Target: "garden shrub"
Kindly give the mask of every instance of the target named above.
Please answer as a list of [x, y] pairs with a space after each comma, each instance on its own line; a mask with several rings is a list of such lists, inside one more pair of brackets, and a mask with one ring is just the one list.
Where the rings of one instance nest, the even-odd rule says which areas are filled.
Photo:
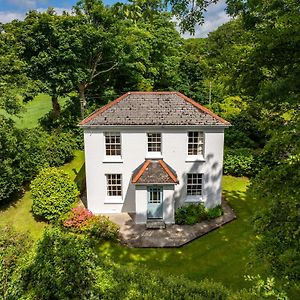
[[39, 129], [17, 129], [13, 121], [2, 116], [0, 116], [0, 199], [0, 203], [4, 201], [10, 201], [22, 188], [23, 184], [30, 181], [42, 168], [54, 166], [59, 166], [71, 160], [76, 146], [73, 135], [68, 133], [53, 132], [50, 135], [46, 132]]
[[[19, 233], [14, 230], [8, 226], [0, 227], [0, 299], [9, 299], [8, 294], [16, 292], [18, 284], [14, 283], [13, 277], [17, 274], [14, 273], [18, 272], [22, 257], [27, 253], [32, 243], [31, 239], [24, 233]], [[13, 298], [18, 300], [18, 297]]]
[[46, 159], [49, 165], [55, 167], [60, 166], [72, 160], [74, 156], [74, 152], [76, 148], [76, 143], [72, 134], [68, 133], [59, 132], [53, 132], [45, 141], [43, 147], [43, 151]]
[[193, 225], [200, 222], [204, 220], [212, 219], [220, 216], [223, 214], [223, 210], [221, 206], [222, 205], [219, 205], [213, 208], [207, 209], [206, 210], [205, 206], [201, 203], [197, 204], [192, 204], [180, 207], [176, 210], [175, 215], [175, 223], [181, 225]]
[[93, 213], [87, 209], [83, 207], [75, 207], [68, 213], [63, 217], [62, 222], [63, 226], [69, 229], [74, 232], [79, 233], [85, 233], [89, 235], [98, 239], [103, 240], [117, 241], [119, 234], [119, 226], [109, 220], [109, 218], [104, 216], [100, 216], [93, 215]]
[[223, 167], [224, 173], [225, 175], [242, 176], [249, 176], [253, 175], [254, 171], [253, 167], [255, 162], [254, 154], [252, 150], [250, 149], [245, 148], [241, 148], [239, 149], [225, 149], [224, 154], [224, 162]]
[[71, 180], [68, 174], [63, 171], [56, 168], [46, 168], [41, 171], [38, 175], [32, 182], [30, 186], [32, 195], [33, 202], [32, 209], [34, 214], [47, 220], [53, 222], [59, 219], [61, 215], [67, 212], [76, 201], [79, 195], [79, 192], [76, 185], [74, 181]]
[[116, 282], [113, 288], [107, 290], [105, 296], [106, 299], [202, 299], [211, 299], [212, 300], [217, 299], [221, 300], [224, 299], [228, 299], [230, 292], [221, 284], [207, 280], [203, 280], [199, 282], [195, 282], [182, 277], [168, 276], [147, 270], [143, 270], [132, 267], [119, 267], [115, 266], [113, 269], [113, 277]]
[[213, 219], [219, 217], [224, 214], [224, 212], [221, 205], [217, 205], [216, 207], [211, 208], [207, 210], [207, 215], [208, 219]]
[[99, 258], [94, 252], [89, 240], [77, 235], [62, 232], [57, 228], [52, 229], [47, 229], [44, 233], [43, 237], [38, 243], [35, 253], [31, 259], [31, 263], [24, 269], [22, 278], [24, 289], [23, 293], [31, 299], [101, 299], [101, 291], [99, 287], [101, 283], [97, 276], [98, 267], [101, 263]]

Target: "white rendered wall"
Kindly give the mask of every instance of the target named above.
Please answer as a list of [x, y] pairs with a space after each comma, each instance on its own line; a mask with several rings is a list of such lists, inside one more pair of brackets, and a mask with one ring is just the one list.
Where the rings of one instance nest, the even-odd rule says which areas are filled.
[[[139, 187], [135, 194], [135, 186], [131, 184], [132, 171], [145, 161], [147, 154], [147, 132], [162, 132], [162, 159], [176, 171], [179, 180], [179, 184], [175, 186], [175, 191], [164, 185], [164, 219], [172, 223], [174, 220], [170, 217], [173, 213], [174, 208], [171, 204], [174, 196], [175, 202], [175, 208], [184, 204], [188, 201], [186, 194], [186, 173], [203, 173], [203, 194], [200, 200], [209, 208], [221, 203], [222, 168], [223, 162], [223, 152], [224, 128], [206, 128], [202, 127], [192, 128], [165, 128], [123, 129], [114, 127], [113, 129], [94, 129], [85, 128], [84, 133], [87, 189], [88, 208], [95, 213], [139, 212], [140, 216], [137, 216], [137, 220], [143, 221], [146, 217], [145, 212], [147, 201], [146, 187]], [[204, 161], [187, 161], [187, 131], [205, 131], [205, 138]], [[104, 132], [111, 132], [113, 131], [121, 133], [122, 149], [122, 162], [104, 162], [105, 156]], [[112, 199], [108, 199], [106, 195], [106, 181], [105, 174], [114, 174], [117, 173], [122, 174], [123, 189], [122, 193], [123, 197], [122, 201], [117, 200], [116, 203], [111, 203]], [[140, 197], [144, 201], [136, 202], [136, 197]]]

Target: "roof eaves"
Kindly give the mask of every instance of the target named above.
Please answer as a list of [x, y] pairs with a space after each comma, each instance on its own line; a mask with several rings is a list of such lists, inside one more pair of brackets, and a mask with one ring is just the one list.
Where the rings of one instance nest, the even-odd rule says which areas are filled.
[[197, 108], [207, 113], [224, 124], [224, 125], [228, 126], [232, 125], [229, 122], [222, 118], [217, 115], [205, 107], [201, 105], [195, 101], [190, 98], [179, 92], [176, 92], [177, 95]]
[[80, 126], [86, 125], [87, 123], [105, 111], [121, 101], [129, 95], [131, 93], [126, 93], [121, 96], [113, 101], [100, 108], [89, 116], [80, 122], [79, 125]]

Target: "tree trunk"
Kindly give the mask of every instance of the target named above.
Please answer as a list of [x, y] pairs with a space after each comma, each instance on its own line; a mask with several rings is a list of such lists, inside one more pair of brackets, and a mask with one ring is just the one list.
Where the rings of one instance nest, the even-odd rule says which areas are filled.
[[85, 91], [86, 85], [84, 83], [80, 83], [78, 88], [79, 88], [80, 105], [81, 114], [81, 118], [83, 121], [84, 117], [84, 111], [86, 104]]
[[59, 116], [59, 115], [61, 111], [60, 105], [58, 101], [58, 97], [53, 95], [51, 98], [52, 102], [52, 107], [54, 116]]

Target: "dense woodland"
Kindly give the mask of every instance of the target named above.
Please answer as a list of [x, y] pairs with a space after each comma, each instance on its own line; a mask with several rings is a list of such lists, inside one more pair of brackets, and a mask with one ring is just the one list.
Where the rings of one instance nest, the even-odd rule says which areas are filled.
[[[42, 168], [59, 166], [71, 160], [75, 149], [82, 149], [82, 136], [77, 124], [83, 117], [127, 91], [179, 91], [206, 106], [230, 122], [232, 126], [226, 131], [224, 173], [236, 176], [246, 176], [252, 178], [248, 193], [265, 203], [265, 209], [253, 216], [253, 229], [259, 238], [255, 242], [251, 264], [265, 263], [269, 268], [263, 276], [275, 277], [277, 283], [275, 288], [271, 283], [269, 292], [243, 291], [234, 295], [219, 284], [205, 281], [197, 285], [192, 282], [183, 283], [177, 278], [160, 278], [135, 269], [129, 270], [97, 258], [93, 252], [93, 242], [54, 229], [47, 231], [33, 253], [28, 237], [6, 229], [0, 235], [0, 257], [7, 263], [0, 266], [0, 296], [4, 299], [119, 299], [128, 280], [135, 283], [130, 299], [142, 299], [145, 294], [151, 299], [157, 296], [156, 290], [165, 291], [159, 296], [171, 300], [170, 295], [182, 299], [262, 299], [286, 299], [282, 290], [294, 288], [299, 290], [300, 270], [300, 130], [299, 110], [300, 70], [300, 3], [296, 0], [227, 1], [227, 10], [233, 19], [212, 33], [206, 38], [182, 39], [173, 21], [174, 14], [180, 21], [180, 30], [193, 32], [194, 25], [203, 22], [203, 11], [211, 1], [193, 1], [193, 6], [187, 6], [188, 1], [167, 1], [167, 6], [159, 0], [146, 1], [140, 0], [106, 7], [98, 0], [87, 0], [78, 2], [72, 14], [57, 15], [51, 8], [46, 12], [29, 11], [24, 20], [0, 25], [0, 107], [5, 114], [0, 114], [0, 206], [13, 201]], [[51, 96], [52, 110], [40, 120], [40, 126], [33, 129], [18, 129], [10, 117], [21, 112], [26, 104], [40, 93], [47, 93]], [[55, 257], [56, 264], [54, 269], [47, 270], [46, 256]], [[63, 277], [51, 278], [60, 271], [73, 275], [66, 284]], [[81, 254], [66, 267], [60, 264], [76, 252]], [[58, 101], [59, 97], [68, 97], [67, 104], [61, 107]], [[79, 273], [72, 271], [79, 267], [83, 270]], [[74, 281], [79, 289], [74, 292]], [[57, 294], [53, 294], [53, 288], [57, 288]]]

